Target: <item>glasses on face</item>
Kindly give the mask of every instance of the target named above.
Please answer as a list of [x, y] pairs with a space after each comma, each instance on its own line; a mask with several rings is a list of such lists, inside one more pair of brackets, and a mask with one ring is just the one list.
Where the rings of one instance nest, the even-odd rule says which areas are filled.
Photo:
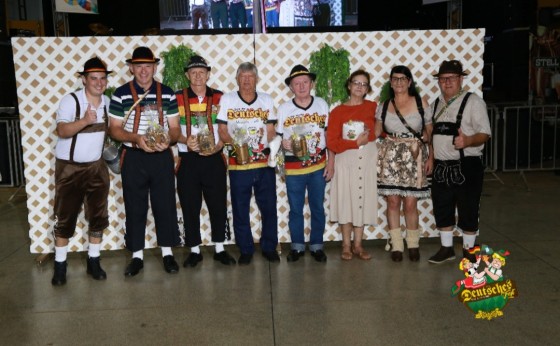
[[450, 82], [454, 83], [455, 82], [459, 79], [459, 76], [457, 75], [453, 75], [455, 76], [445, 77], [438, 77], [438, 81], [441, 83], [445, 83]]
[[355, 80], [350, 82], [355, 86], [367, 87], [369, 84], [366, 82], [362, 82]]
[[391, 82], [396, 84], [399, 83], [404, 83], [408, 82], [409, 78], [407, 77], [391, 77]]

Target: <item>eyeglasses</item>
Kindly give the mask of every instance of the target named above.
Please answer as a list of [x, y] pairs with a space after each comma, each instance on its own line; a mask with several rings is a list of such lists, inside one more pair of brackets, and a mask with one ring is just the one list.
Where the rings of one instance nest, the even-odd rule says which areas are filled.
[[396, 83], [394, 84], [400, 83], [404, 83], [408, 82], [409, 78], [407, 77], [391, 77], [391, 82]]
[[351, 81], [351, 83], [355, 86], [367, 87], [370, 84], [366, 82], [362, 82], [355, 80], [356, 81]]
[[444, 77], [439, 77], [437, 78], [440, 83], [455, 82], [459, 79], [459, 76], [455, 75], [456, 76]]

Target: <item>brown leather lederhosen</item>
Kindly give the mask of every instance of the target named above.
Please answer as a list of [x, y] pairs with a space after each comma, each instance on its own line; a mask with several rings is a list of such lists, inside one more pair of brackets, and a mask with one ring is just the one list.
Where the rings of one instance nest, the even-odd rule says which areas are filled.
[[[69, 155], [69, 160], [57, 159], [55, 171], [55, 197], [54, 212], [56, 219], [54, 230], [55, 237], [70, 238], [74, 232], [78, 215], [82, 205], [85, 201], [85, 211], [88, 224], [88, 233], [90, 237], [101, 238], [104, 230], [108, 225], [107, 197], [109, 190], [109, 177], [103, 158], [93, 162], [80, 163], [74, 161], [74, 155], [78, 134], [101, 132], [106, 132], [108, 119], [107, 108], [103, 107], [104, 114], [103, 116], [104, 122], [88, 125], [72, 137], [71, 147]], [[81, 113], [80, 104], [75, 93], [70, 93], [76, 102], [76, 113], [74, 121], [79, 121]], [[69, 180], [65, 178], [57, 178], [63, 171], [65, 176], [78, 174], [78, 180]], [[94, 192], [86, 194], [83, 188], [94, 189]], [[84, 187], [83, 182], [87, 182], [88, 186]]]

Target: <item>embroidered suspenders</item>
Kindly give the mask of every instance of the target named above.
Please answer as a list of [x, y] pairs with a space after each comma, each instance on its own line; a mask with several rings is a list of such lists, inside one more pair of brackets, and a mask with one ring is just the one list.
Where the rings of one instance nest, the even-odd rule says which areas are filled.
[[[450, 122], [436, 122], [437, 119], [435, 117], [434, 120], [433, 135], [437, 134], [440, 135], [446, 135], [456, 137], [458, 134], [458, 129], [460, 128], [462, 120], [462, 116], [468, 100], [471, 94], [470, 92], [467, 92], [464, 97], [460, 106], [456, 119], [456, 123]], [[433, 112], [434, 117], [439, 103], [439, 97], [435, 102]], [[464, 156], [464, 150], [460, 148], [460, 157], [463, 158]]]

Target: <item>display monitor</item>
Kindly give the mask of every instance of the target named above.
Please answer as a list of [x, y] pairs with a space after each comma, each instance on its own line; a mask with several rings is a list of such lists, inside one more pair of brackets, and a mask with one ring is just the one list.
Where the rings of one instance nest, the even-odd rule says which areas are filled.
[[341, 0], [241, 0], [159, 0], [160, 18], [160, 30], [165, 32], [180, 31], [199, 31], [203, 33], [210, 29], [213, 33], [250, 32], [295, 32], [318, 31], [343, 31], [358, 28], [358, 0], [345, 1]]

